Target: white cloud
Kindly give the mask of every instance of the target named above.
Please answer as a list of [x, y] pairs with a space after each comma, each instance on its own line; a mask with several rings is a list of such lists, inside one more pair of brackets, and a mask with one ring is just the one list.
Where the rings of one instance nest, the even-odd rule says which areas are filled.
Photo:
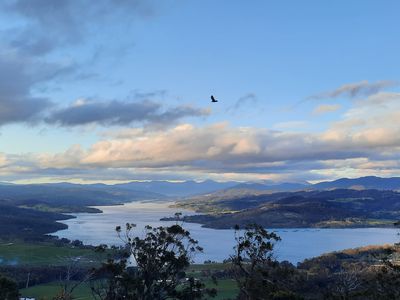
[[353, 103], [352, 107], [343, 114], [340, 120], [332, 123], [327, 130], [320, 132], [291, 132], [287, 130], [271, 130], [264, 128], [234, 127], [225, 122], [204, 126], [197, 126], [190, 124], [183, 124], [157, 131], [149, 131], [142, 128], [123, 129], [118, 131], [107, 131], [101, 140], [86, 148], [76, 144], [63, 153], [53, 154], [28, 154], [16, 156], [3, 155], [1, 161], [8, 163], [1, 168], [1, 175], [18, 174], [23, 177], [35, 174], [63, 176], [69, 178], [76, 178], [125, 179], [142, 176], [147, 179], [164, 177], [177, 179], [198, 178], [237, 178], [269, 178], [286, 180], [295, 179], [301, 180], [343, 176], [359, 176], [375, 174], [385, 176], [400, 174], [400, 126], [398, 122], [400, 115], [400, 93], [379, 93]]

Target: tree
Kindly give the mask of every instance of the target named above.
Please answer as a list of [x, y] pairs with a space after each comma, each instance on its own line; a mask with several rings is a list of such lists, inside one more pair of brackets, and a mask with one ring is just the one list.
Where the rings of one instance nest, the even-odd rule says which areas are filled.
[[178, 224], [167, 227], [156, 227], [146, 226], [143, 238], [134, 235], [135, 224], [127, 224], [124, 232], [119, 225], [116, 229], [119, 236], [125, 244], [125, 253], [118, 259], [109, 259], [96, 273], [97, 280], [93, 281], [92, 286], [93, 295], [98, 299], [109, 300], [129, 299], [148, 300], [179, 299], [203, 299], [204, 295], [214, 296], [216, 292], [205, 288], [204, 284], [192, 277], [186, 275], [185, 271], [189, 266], [195, 254], [202, 251], [197, 241], [192, 238], [189, 232]]
[[359, 291], [362, 285], [361, 272], [361, 268], [355, 264], [350, 264], [344, 266], [337, 272], [332, 275], [333, 279], [333, 287], [331, 288], [334, 295], [337, 295], [339, 299], [343, 300], [352, 299], [353, 295], [351, 293]]
[[[396, 243], [390, 248], [384, 249], [383, 253], [379, 255], [375, 255], [375, 259], [380, 263], [376, 265], [375, 264], [373, 272], [374, 276], [368, 280], [367, 284], [368, 286], [367, 293], [374, 299], [400, 299], [400, 288], [399, 290], [400, 282], [400, 243]], [[400, 224], [400, 221], [396, 221], [393, 225], [399, 228]]]
[[400, 248], [397, 243], [393, 248], [385, 249], [383, 256], [378, 260], [379, 264], [375, 266], [373, 272], [374, 276], [369, 280], [368, 285], [369, 288], [368, 293], [373, 299], [400, 299], [400, 269], [399, 258]]
[[240, 230], [239, 226], [235, 226], [235, 235], [236, 245], [234, 248], [235, 254], [231, 256], [231, 261], [233, 266], [234, 276], [239, 288], [239, 299], [253, 300], [260, 299], [273, 299], [273, 294], [278, 292], [281, 294], [283, 293], [277, 289], [277, 284], [271, 279], [269, 275], [272, 269], [277, 267], [278, 263], [273, 256], [273, 249], [276, 242], [281, 238], [272, 232], [269, 232], [259, 225], [253, 224], [245, 226], [244, 230]]
[[65, 270], [60, 274], [59, 281], [60, 285], [60, 289], [57, 295], [52, 300], [72, 300], [74, 291], [80, 286], [84, 283], [89, 281], [93, 275], [93, 270], [90, 269], [88, 270], [81, 266], [81, 257], [64, 257], [60, 259], [65, 263]]
[[15, 300], [19, 299], [19, 294], [17, 284], [13, 281], [7, 278], [0, 275], [0, 299], [5, 300]]

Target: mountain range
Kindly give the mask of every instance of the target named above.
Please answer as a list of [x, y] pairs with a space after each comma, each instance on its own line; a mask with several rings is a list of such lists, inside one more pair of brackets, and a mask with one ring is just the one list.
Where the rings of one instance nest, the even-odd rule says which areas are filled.
[[215, 192], [221, 190], [246, 190], [280, 192], [289, 191], [314, 190], [347, 189], [357, 189], [400, 190], [400, 177], [384, 178], [371, 176], [352, 179], [344, 178], [332, 181], [326, 181], [314, 184], [306, 183], [298, 183], [286, 182], [282, 183], [262, 182], [244, 182], [246, 183], [232, 181], [224, 182], [220, 182], [209, 180], [198, 182], [190, 180], [177, 182], [165, 181], [135, 181], [111, 185], [103, 184], [77, 184], [61, 182], [62, 183], [30, 184], [24, 185], [18, 184], [0, 183], [0, 199], [14, 199], [22, 201], [27, 200], [47, 200], [63, 202], [67, 200], [71, 203], [86, 205], [99, 205], [128, 202], [138, 200], [161, 199], [169, 197], [184, 197]]

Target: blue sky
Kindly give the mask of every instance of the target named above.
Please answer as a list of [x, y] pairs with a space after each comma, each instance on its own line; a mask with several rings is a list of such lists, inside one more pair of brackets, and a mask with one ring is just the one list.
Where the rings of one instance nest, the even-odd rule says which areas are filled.
[[[397, 15], [400, 8], [398, 1], [180, 1], [103, 0], [97, 1], [5, 0], [0, 8], [0, 180], [18, 182], [72, 181], [77, 182], [107, 182], [150, 179], [182, 180], [187, 179], [303, 181], [311, 181], [368, 175], [399, 176], [397, 152], [400, 146], [397, 118], [399, 83], [400, 22]], [[220, 102], [211, 105], [209, 98], [213, 93]]]

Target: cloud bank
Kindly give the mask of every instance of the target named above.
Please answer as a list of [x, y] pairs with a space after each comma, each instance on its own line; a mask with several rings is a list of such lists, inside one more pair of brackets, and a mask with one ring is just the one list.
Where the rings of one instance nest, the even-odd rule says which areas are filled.
[[118, 101], [98, 102], [81, 100], [66, 108], [57, 110], [52, 113], [45, 121], [50, 124], [57, 124], [63, 126], [76, 126], [96, 123], [105, 126], [117, 125], [124, 126], [134, 123], [139, 123], [149, 124], [155, 126], [170, 126], [174, 124], [179, 120], [186, 117], [199, 117], [209, 115], [210, 111], [207, 109], [202, 109], [189, 106], [180, 106], [164, 109], [160, 103], [154, 101], [146, 100], [141, 102], [125, 101]]
[[68, 64], [64, 64], [55, 62], [45, 62], [39, 59], [23, 56], [18, 52], [11, 48], [4, 47], [0, 49], [0, 125], [19, 122], [31, 122], [37, 120], [43, 112], [52, 106], [52, 101], [45, 97], [34, 95], [33, 91], [37, 86], [49, 81], [70, 71], [72, 67]]
[[266, 178], [280, 180], [297, 180], [330, 178], [340, 176], [356, 175], [361, 176], [374, 174], [384, 176], [392, 176], [400, 173], [400, 128], [397, 121], [400, 117], [400, 93], [378, 93], [357, 103], [343, 115], [342, 119], [333, 123], [327, 130], [315, 133], [282, 131], [248, 127], [233, 127], [226, 123], [219, 123], [206, 126], [183, 124], [161, 131], [148, 131], [139, 128], [110, 132], [100, 141], [87, 148], [76, 145], [62, 153], [11, 156], [3, 155], [1, 170], [2, 174], [13, 171], [22, 174], [68, 174], [69, 178], [83, 173], [87, 176], [96, 176], [101, 169], [103, 176], [117, 176], [123, 173], [130, 178], [144, 174], [149, 178], [156, 178], [174, 176], [182, 179], [193, 177], [212, 177], [218, 179]]
[[[146, 18], [154, 13], [152, 1], [98, 0], [94, 6], [92, 1], [79, 1], [67, 0], [63, 1], [43, 0], [8, 0], [0, 2], [0, 16], [5, 24], [0, 30], [0, 126], [13, 123], [29, 123], [36, 122], [46, 117], [51, 107], [57, 103], [57, 99], [51, 99], [47, 96], [43, 96], [40, 91], [51, 87], [55, 80], [65, 79], [67, 75], [73, 75], [79, 76], [85, 68], [82, 63], [76, 59], [72, 48], [78, 49], [80, 45], [87, 43], [88, 35], [92, 39], [97, 36], [110, 34], [106, 30], [127, 30], [136, 18]], [[56, 122], [55, 117], [49, 117], [54, 123], [67, 124], [71, 117], [67, 110], [58, 114], [60, 119]], [[188, 109], [180, 113], [196, 114]], [[92, 45], [91, 52], [97, 53]]]
[[[12, 122], [37, 122], [42, 116], [48, 125], [68, 127], [96, 124], [106, 127], [110, 126], [129, 127], [110, 130], [100, 140], [89, 147], [74, 145], [64, 152], [55, 154], [44, 153], [12, 155], [2, 154], [0, 158], [0, 177], [15, 176], [57, 176], [72, 178], [98, 176], [100, 169], [103, 177], [116, 178], [143, 175], [148, 179], [163, 176], [183, 179], [199, 176], [229, 179], [235, 178], [314, 179], [351, 174], [395, 175], [399, 173], [400, 133], [400, 93], [379, 91], [392, 84], [384, 81], [371, 84], [367, 82], [345, 85], [327, 94], [332, 96], [345, 95], [355, 98], [350, 109], [346, 110], [338, 120], [330, 124], [327, 129], [314, 132], [290, 131], [295, 126], [298, 130], [303, 123], [290, 122], [280, 123], [276, 130], [250, 127], [234, 127], [225, 122], [203, 126], [178, 123], [188, 117], [203, 117], [209, 115], [210, 110], [183, 105], [168, 107], [150, 98], [159, 97], [163, 92], [140, 94], [134, 96], [142, 99], [133, 101], [81, 99], [66, 107], [55, 106], [49, 99], [32, 96], [31, 90], [38, 84], [62, 72], [62, 66], [55, 64], [45, 64], [40, 60], [20, 60], [20, 56], [13, 51], [0, 55], [0, 65], [21, 80], [17, 83], [5, 77], [0, 86], [3, 92], [0, 98], [0, 114], [3, 125]], [[321, 104], [313, 112], [319, 114], [336, 111], [341, 107], [335, 104]], [[146, 130], [146, 126], [154, 126], [164, 130]], [[253, 101], [251, 96], [240, 101]], [[357, 98], [364, 93], [369, 95], [362, 98]], [[129, 128], [137, 124], [138, 128]]]

